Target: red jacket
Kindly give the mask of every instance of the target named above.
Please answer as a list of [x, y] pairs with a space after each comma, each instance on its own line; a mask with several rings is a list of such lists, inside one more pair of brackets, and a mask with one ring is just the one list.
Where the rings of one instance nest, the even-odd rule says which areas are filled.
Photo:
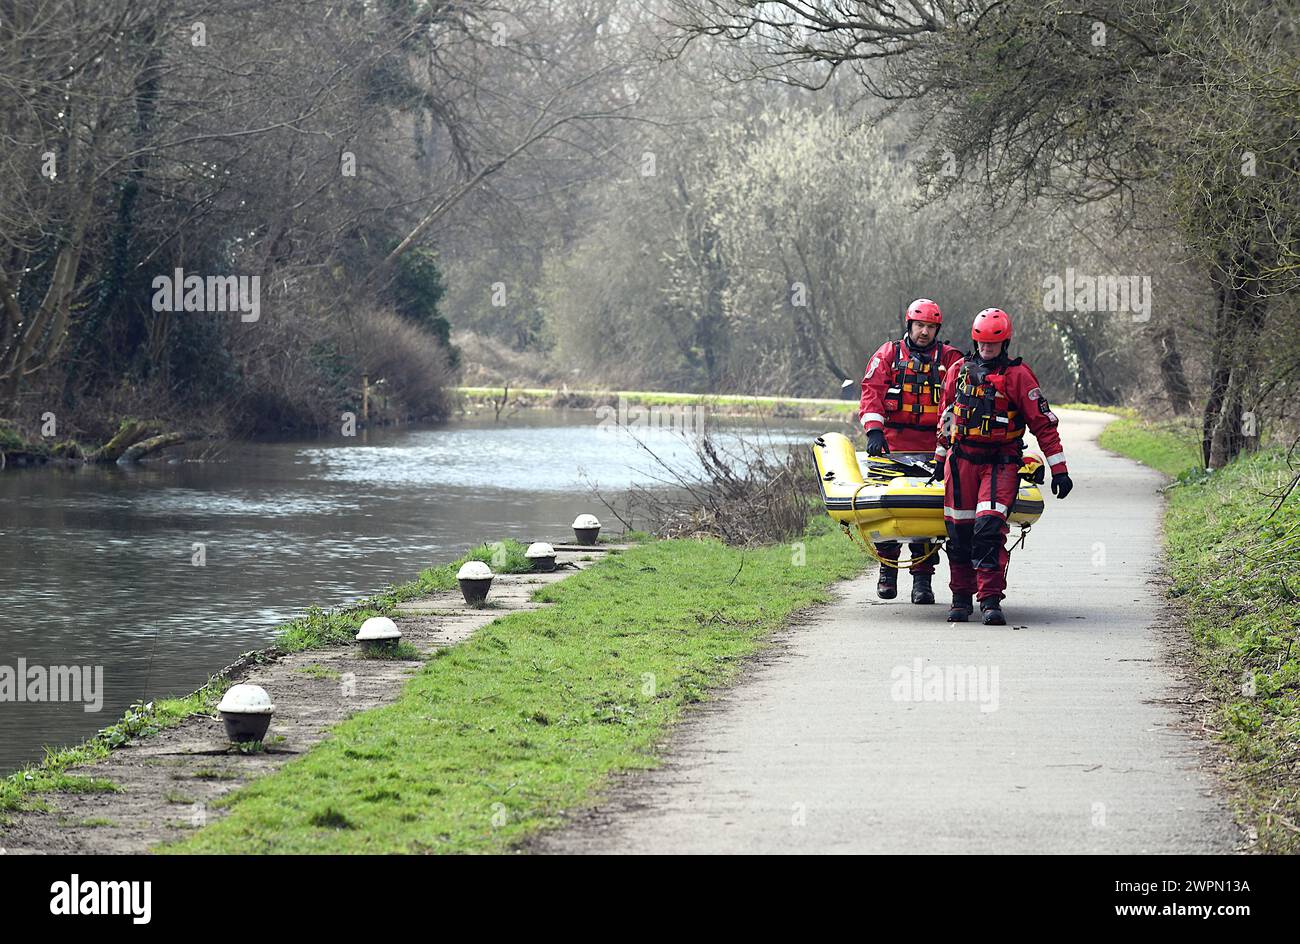
[[[860, 420], [863, 430], [883, 429], [890, 451], [930, 453], [935, 447], [940, 404], [932, 401], [928, 393], [901, 389], [899, 364], [914, 354], [905, 339], [885, 342], [871, 357], [863, 379], [860, 406]], [[942, 384], [950, 365], [960, 361], [963, 355], [958, 349], [942, 342], [936, 342], [928, 351], [915, 355], [937, 363], [938, 380]], [[922, 412], [914, 412], [919, 398]]]
[[[1068, 471], [1058, 431], [1058, 420], [1041, 390], [1037, 379], [1030, 368], [1018, 362], [989, 373], [988, 381], [995, 389], [994, 408], [1000, 416], [1010, 416], [1014, 422], [1022, 422], [1034, 436], [1045, 455], [1045, 460], [1053, 475]], [[941, 402], [942, 424], [946, 429], [953, 420], [951, 413], [954, 402], [957, 398], [957, 384], [961, 372], [960, 365], [947, 371]], [[947, 442], [941, 438], [936, 449], [936, 459], [940, 459], [948, 453]], [[1019, 449], [1021, 439], [1006, 440], [1005, 451], [1012, 454]], [[970, 436], [971, 442], [996, 442], [996, 440]]]

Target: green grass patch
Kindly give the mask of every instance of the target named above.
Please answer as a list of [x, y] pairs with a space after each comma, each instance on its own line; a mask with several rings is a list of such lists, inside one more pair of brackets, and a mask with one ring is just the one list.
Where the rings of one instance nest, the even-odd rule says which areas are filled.
[[342, 677], [337, 670], [324, 666], [313, 663], [296, 668], [295, 671], [313, 678], [337, 681]]
[[610, 772], [653, 766], [653, 748], [686, 707], [736, 676], [744, 658], [758, 650], [794, 610], [825, 598], [829, 582], [861, 573], [868, 561], [858, 548], [830, 528], [804, 538], [803, 566], [790, 544], [743, 552], [712, 541], [675, 540], [646, 543], [539, 590], [537, 597], [554, 605], [505, 616], [425, 663], [392, 705], [361, 713], [340, 724], [308, 754], [222, 799], [230, 814], [164, 851], [220, 853], [489, 852], [505, 851], [539, 829], [559, 822], [563, 812], [592, 802]]
[[[795, 416], [803, 415], [816, 416], [831, 414], [855, 415], [859, 407], [859, 399], [846, 400], [835, 398], [809, 398], [773, 395], [749, 395], [703, 394], [656, 391], [567, 390], [563, 394], [569, 397], [585, 397], [597, 400], [621, 398], [631, 405], [656, 406], [699, 405], [727, 411], [765, 415], [775, 412]], [[544, 388], [511, 387], [509, 391], [510, 401], [522, 400], [529, 406], [546, 406], [562, 391]], [[454, 388], [455, 392], [469, 399], [499, 401], [503, 394], [503, 387], [463, 386]], [[1108, 412], [1133, 418], [1139, 414], [1129, 407], [1107, 407], [1083, 403], [1068, 403], [1058, 408]]]
[[[1231, 761], [1229, 776], [1239, 817], [1257, 831], [1259, 852], [1300, 853], [1300, 645], [1296, 645], [1300, 618], [1300, 497], [1296, 492], [1273, 514], [1277, 498], [1296, 473], [1280, 449], [1244, 455], [1223, 469], [1201, 473], [1197, 433], [1162, 424], [1117, 421], [1103, 433], [1102, 444], [1180, 478], [1168, 492], [1164, 528], [1172, 597], [1181, 603], [1199, 671], [1215, 704], [1214, 725]], [[1109, 443], [1105, 435], [1126, 422]]]
[[1256, 828], [1262, 852], [1300, 852], [1300, 646], [1296, 646], [1300, 616], [1300, 502], [1295, 494], [1272, 517], [1273, 498], [1295, 474], [1278, 450], [1244, 457], [1198, 482], [1186, 482], [1169, 491], [1165, 530], [1173, 585], [1171, 593], [1182, 600], [1204, 674], [1218, 703], [1219, 731], [1235, 763], [1231, 779], [1239, 787], [1243, 813]]
[[1104, 448], [1137, 460], [1173, 478], [1201, 467], [1199, 429], [1191, 419], [1168, 421], [1154, 423], [1135, 418], [1121, 418], [1107, 425], [1100, 434], [1098, 443]]
[[61, 822], [61, 825], [74, 825], [78, 827], [87, 828], [115, 827], [118, 825], [114, 820], [103, 817], [92, 817], [72, 823]]
[[1059, 404], [1055, 404], [1054, 408], [1092, 412], [1110, 413], [1119, 416], [1132, 419], [1140, 418], [1138, 411], [1130, 407], [1116, 406], [1103, 406], [1095, 404], [1074, 402]]

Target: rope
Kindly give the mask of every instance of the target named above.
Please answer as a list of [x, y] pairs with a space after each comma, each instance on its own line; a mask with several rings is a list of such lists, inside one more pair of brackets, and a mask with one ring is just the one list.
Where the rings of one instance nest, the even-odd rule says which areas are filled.
[[[864, 482], [855, 489], [851, 499], [850, 511], [853, 516], [853, 525], [840, 521], [842, 528], [851, 541], [861, 544], [868, 554], [883, 567], [888, 567], [897, 570], [926, 562], [936, 555], [945, 542], [942, 540], [926, 539], [931, 548], [924, 555], [903, 560], [894, 560], [882, 557], [874, 544], [861, 537], [858, 525], [856, 502], [858, 496], [863, 489], [878, 483]], [[1007, 580], [1011, 552], [1025, 545], [1028, 533], [1033, 525], [1020, 525], [1021, 530], [1018, 540], [1007, 549], [1008, 558], [1003, 573], [1003, 581]], [[897, 543], [916, 543], [901, 541]]]
[[882, 557], [870, 542], [864, 542], [869, 554], [882, 566], [898, 570], [910, 567], [915, 564], [921, 564], [936, 556], [943, 542], [926, 539], [932, 548], [920, 557], [913, 557], [906, 560], [894, 560]]
[[861, 491], [874, 483], [864, 482], [855, 489], [851, 502], [850, 510], [853, 516], [853, 526], [841, 521], [841, 525], [852, 541], [861, 543], [869, 555], [883, 567], [889, 567], [896, 570], [923, 563], [936, 556], [943, 542], [926, 539], [931, 546], [925, 554], [919, 557], [914, 556], [906, 560], [895, 560], [882, 557], [876, 549], [875, 545], [861, 537], [858, 527], [856, 500]]

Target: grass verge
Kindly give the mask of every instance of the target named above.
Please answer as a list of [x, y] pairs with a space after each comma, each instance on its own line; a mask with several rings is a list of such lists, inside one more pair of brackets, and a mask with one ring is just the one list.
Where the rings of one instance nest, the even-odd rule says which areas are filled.
[[1139, 417], [1138, 411], [1130, 407], [1118, 406], [1105, 406], [1089, 403], [1069, 402], [1067, 403], [1054, 404], [1054, 409], [1061, 409], [1108, 413], [1131, 419], [1135, 419]]
[[825, 598], [828, 583], [861, 572], [867, 558], [822, 517], [801, 544], [742, 551], [711, 541], [675, 540], [644, 544], [537, 592], [552, 607], [506, 615], [424, 665], [395, 703], [347, 719], [309, 753], [224, 799], [229, 815], [164, 851], [220, 853], [501, 852], [559, 819], [564, 811], [590, 803], [610, 772], [653, 766], [652, 749], [685, 708], [736, 676], [744, 658], [758, 650], [794, 610]]
[[[765, 414], [776, 412], [791, 415], [856, 414], [859, 405], [857, 400], [749, 395], [701, 394], [656, 391], [558, 390], [542, 388], [511, 388], [508, 393], [512, 403], [520, 401], [529, 406], [548, 406], [560, 396], [565, 402], [577, 399], [588, 399], [602, 402], [609, 399], [622, 399], [632, 405], [656, 406], [698, 405], [735, 412]], [[465, 386], [453, 388], [458, 395], [471, 400], [499, 400], [504, 392], [502, 387]]]
[[1300, 599], [1289, 584], [1300, 567], [1300, 501], [1294, 493], [1274, 514], [1275, 497], [1296, 474], [1281, 450], [1267, 450], [1243, 456], [1225, 468], [1206, 474], [1200, 470], [1196, 432], [1126, 420], [1112, 423], [1100, 437], [1102, 446], [1140, 460], [1178, 479], [1168, 491], [1164, 530], [1172, 597], [1181, 604], [1200, 672], [1213, 703], [1213, 724], [1231, 762], [1228, 778], [1241, 821], [1257, 833], [1259, 852], [1300, 853], [1300, 646], [1296, 646], [1300, 616]]
[[[756, 395], [700, 394], [658, 391], [635, 391], [559, 390], [523, 387], [509, 389], [510, 402], [522, 402], [528, 406], [542, 407], [552, 404], [558, 396], [564, 401], [575, 398], [604, 401], [613, 398], [620, 398], [633, 405], [654, 406], [698, 405], [734, 412], [765, 415], [773, 412], [793, 416], [857, 415], [859, 399], [808, 398]], [[455, 394], [470, 400], [499, 401], [504, 392], [502, 387], [474, 386], [453, 387]], [[1110, 412], [1135, 418], [1137, 412], [1128, 407], [1106, 407], [1082, 403], [1068, 403], [1058, 408]]]
[[[43, 760], [0, 779], [0, 812], [39, 809], [45, 806], [38, 796], [43, 793], [118, 789], [111, 781], [103, 778], [88, 778], [66, 773], [71, 768], [91, 764], [106, 757], [116, 747], [176, 725], [195, 714], [212, 714], [231, 681], [220, 673], [195, 692], [181, 698], [161, 699], [131, 706], [121, 720], [77, 746], [48, 750]], [[361, 624], [370, 616], [393, 615], [398, 604], [436, 591], [456, 589], [456, 571], [470, 558], [489, 562], [496, 573], [517, 573], [530, 569], [521, 543], [511, 540], [478, 546], [451, 564], [425, 569], [415, 580], [391, 586], [372, 596], [343, 607], [328, 609], [313, 607], [277, 630], [275, 646], [255, 656], [273, 657], [277, 654], [351, 643]]]
[[1199, 429], [1191, 419], [1156, 422], [1145, 421], [1136, 417], [1124, 417], [1106, 425], [1099, 438], [1099, 444], [1104, 448], [1137, 460], [1173, 478], [1200, 469]]

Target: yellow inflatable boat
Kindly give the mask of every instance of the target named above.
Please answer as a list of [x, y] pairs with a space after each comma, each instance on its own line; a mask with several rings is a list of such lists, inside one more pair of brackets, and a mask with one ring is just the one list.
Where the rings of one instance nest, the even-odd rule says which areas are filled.
[[[840, 433], [828, 433], [816, 439], [812, 448], [826, 511], [847, 530], [855, 525], [866, 542], [935, 540], [947, 537], [943, 515], [944, 483], [928, 481], [933, 471], [933, 456], [902, 452], [875, 458], [855, 451], [852, 442]], [[1020, 488], [1008, 521], [1025, 529], [1038, 521], [1045, 504], [1038, 486], [1044, 481], [1045, 468], [1039, 455], [1025, 454], [1020, 471]]]

